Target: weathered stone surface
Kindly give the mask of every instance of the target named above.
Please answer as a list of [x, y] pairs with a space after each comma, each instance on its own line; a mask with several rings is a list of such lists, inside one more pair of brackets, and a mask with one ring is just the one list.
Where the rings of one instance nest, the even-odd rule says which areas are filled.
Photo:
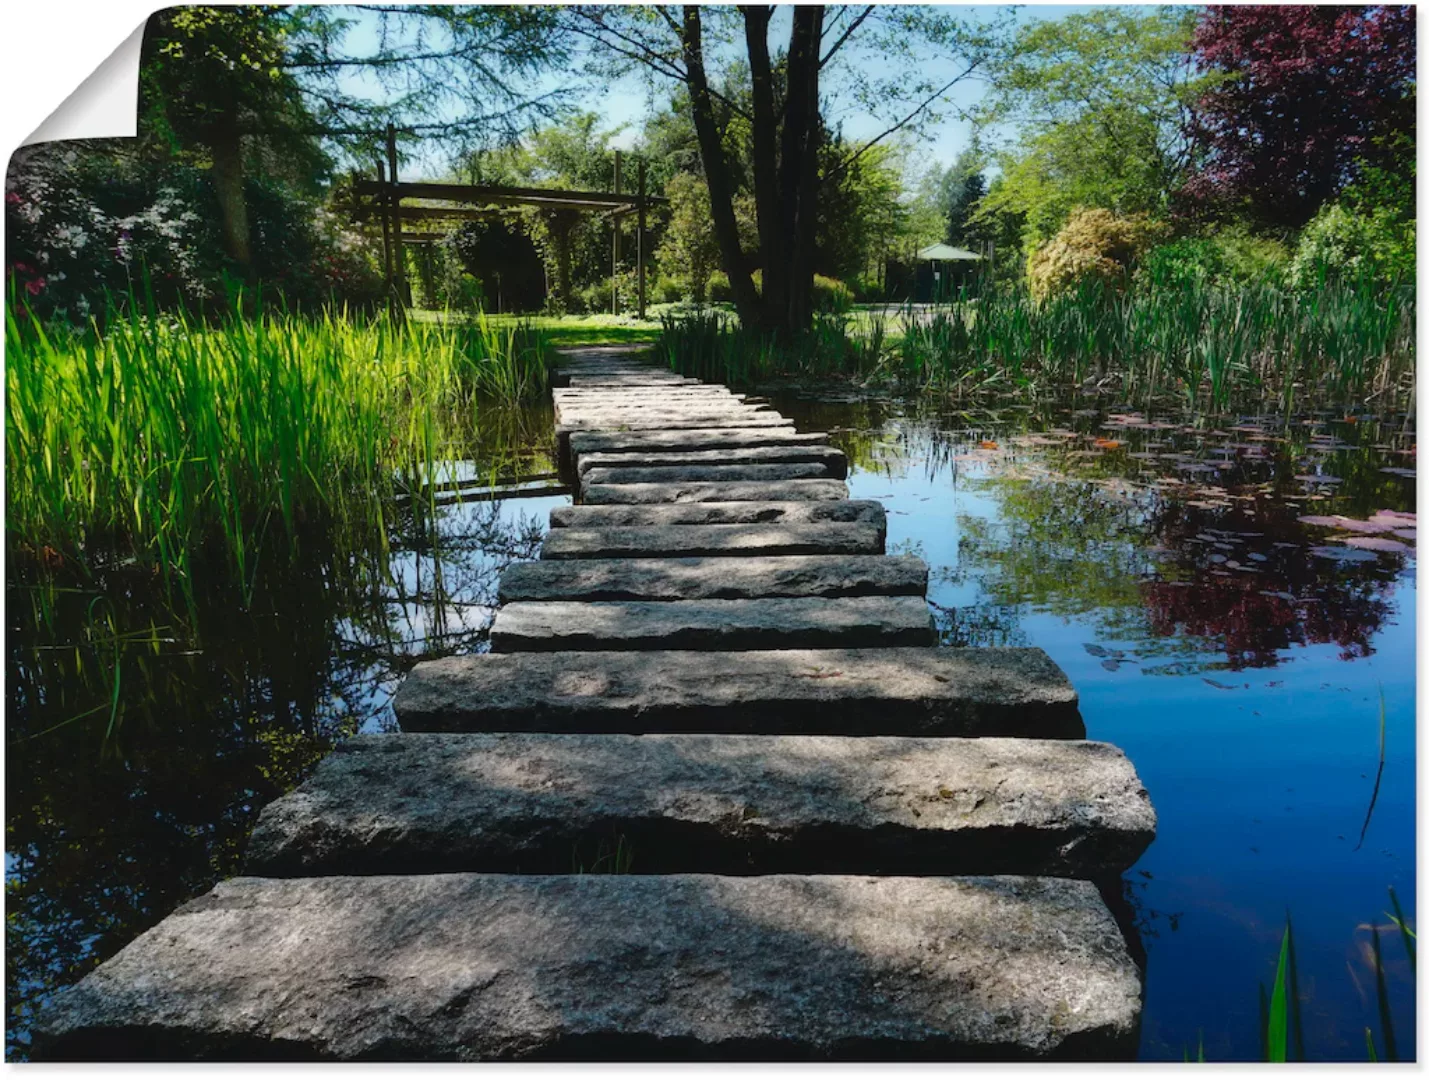
[[1077, 694], [1064, 673], [1040, 648], [861, 648], [700, 653], [679, 651], [482, 654], [449, 657], [417, 664], [399, 687], [392, 706], [405, 731], [702, 732], [857, 735], [1008, 736], [1084, 739]]
[[580, 529], [570, 528], [548, 531], [540, 553], [543, 559], [594, 559], [647, 556], [708, 555], [740, 553], [751, 555], [882, 555], [884, 546], [884, 532], [876, 526], [862, 523], [821, 522], [805, 524], [754, 524], [684, 525]]
[[711, 482], [591, 485], [584, 488], [581, 499], [587, 504], [642, 504], [753, 501], [830, 501], [847, 499], [849, 493], [844, 481], [831, 480], [797, 480], [778, 482]]
[[567, 1059], [1113, 1058], [1133, 1055], [1140, 1002], [1140, 979], [1114, 921], [1091, 882], [1042, 877], [946, 878], [803, 876], [437, 874], [408, 876], [232, 879], [186, 905], [59, 997], [39, 1020], [36, 1053], [40, 1059], [309, 1059], [454, 1060]]
[[679, 384], [624, 387], [579, 387], [557, 388], [552, 391], [553, 400], [560, 402], [596, 402], [611, 401], [619, 404], [631, 401], [642, 402], [671, 400], [712, 399], [737, 402], [746, 400], [746, 395], [734, 393], [722, 386], [709, 386], [697, 384]]
[[601, 452], [673, 451], [764, 446], [814, 445], [827, 443], [829, 437], [826, 433], [775, 429], [748, 430], [744, 429], [709, 428], [671, 431], [612, 432], [608, 431], [574, 432], [569, 438], [571, 452], [577, 456]]
[[500, 603], [524, 600], [655, 600], [744, 599], [785, 596], [923, 595], [927, 582], [927, 565], [915, 557], [795, 555], [770, 557], [706, 558], [626, 558], [543, 561], [513, 564], [502, 573], [499, 590]]
[[580, 476], [583, 486], [631, 484], [675, 484], [698, 482], [782, 481], [825, 478], [838, 479], [828, 465], [820, 462], [774, 464], [654, 466], [642, 468], [593, 468]]
[[642, 400], [627, 397], [622, 400], [585, 400], [557, 401], [553, 407], [556, 422], [567, 422], [583, 416], [599, 416], [617, 419], [623, 415], [648, 416], [664, 415], [681, 416], [703, 415], [718, 419], [753, 414], [768, 415], [774, 411], [766, 404], [749, 405], [729, 399], [709, 398], [704, 396], [679, 398], [672, 395]]
[[681, 386], [696, 385], [697, 381], [676, 376], [663, 375], [654, 372], [643, 374], [572, 374], [566, 377], [566, 385], [571, 388], [584, 387], [652, 386]]
[[557, 422], [556, 429], [558, 434], [581, 430], [619, 431], [705, 429], [715, 425], [733, 428], [792, 428], [792, 423], [777, 413], [768, 411], [760, 412], [751, 410], [737, 414], [703, 414], [693, 413], [678, 415], [664, 413], [635, 415], [629, 412], [611, 410], [598, 414], [586, 414]]
[[827, 599], [794, 598], [653, 602], [517, 602], [500, 608], [490, 628], [491, 649], [496, 652], [585, 650], [680, 649], [746, 650], [757, 649], [836, 648], [931, 645], [935, 636], [927, 605], [921, 597], [898, 596]]
[[757, 523], [865, 522], [886, 530], [886, 513], [880, 503], [866, 500], [840, 500], [827, 502], [718, 502], [639, 505], [588, 505], [559, 507], [550, 511], [550, 527], [596, 528], [620, 526], [694, 525]]
[[1121, 751], [1105, 743], [1045, 740], [739, 735], [580, 735], [503, 733], [368, 735], [341, 743], [308, 781], [264, 810], [249, 845], [244, 873], [271, 876], [454, 872], [568, 873], [592, 866], [603, 844], [615, 837], [635, 873], [1034, 874], [1107, 879], [1131, 866], [1155, 836], [1155, 813], [1134, 769]]
[[582, 474], [596, 468], [637, 468], [724, 465], [815, 463], [825, 466], [825, 475], [842, 480], [847, 476], [847, 460], [843, 451], [824, 445], [810, 445], [734, 447], [683, 451], [669, 450], [577, 453], [577, 467]]

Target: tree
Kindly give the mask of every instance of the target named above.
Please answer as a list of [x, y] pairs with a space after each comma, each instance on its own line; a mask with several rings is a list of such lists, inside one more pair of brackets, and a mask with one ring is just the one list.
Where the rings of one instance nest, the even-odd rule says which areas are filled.
[[1188, 186], [1189, 193], [1202, 200], [1243, 202], [1262, 223], [1293, 228], [1302, 225], [1367, 167], [1393, 167], [1403, 154], [1399, 140], [1407, 136], [1411, 161], [1415, 113], [1415, 9], [1408, 6], [1218, 6], [1207, 9], [1196, 26], [1193, 43], [1195, 61], [1217, 77], [1200, 97], [1186, 127], [1206, 160]]
[[986, 193], [986, 182], [980, 167], [979, 159], [972, 149], [964, 149], [949, 171], [945, 238], [948, 243], [968, 246], [974, 230], [970, 228], [972, 215], [977, 205]]
[[982, 201], [977, 216], [986, 221], [993, 215], [1020, 215], [1025, 223], [1024, 245], [1029, 249], [1053, 237], [1075, 207], [1099, 207], [1120, 214], [1164, 214], [1188, 167], [1190, 150], [1184, 130], [1197, 89], [1197, 77], [1188, 60], [1194, 13], [1190, 8], [1137, 9], [1123, 6], [1025, 26], [1010, 54], [992, 70], [992, 88], [978, 119], [984, 130], [1010, 124], [1015, 139], [997, 155], [1002, 178]]
[[[886, 139], [935, 115], [951, 89], [981, 66], [999, 41], [999, 25], [966, 24], [932, 8], [795, 6], [789, 13], [789, 42], [782, 52], [770, 52], [775, 9], [763, 5], [733, 9], [670, 6], [569, 8], [572, 29], [598, 46], [600, 57], [620, 71], [637, 64], [649, 74], [679, 82], [686, 90], [710, 201], [712, 223], [741, 322], [788, 339], [810, 324], [820, 189]], [[820, 160], [826, 136], [822, 112], [831, 92], [825, 76], [838, 74], [837, 88], [871, 114], [887, 120], [882, 132], [853, 146], [831, 167]], [[758, 250], [752, 260], [741, 247], [735, 206], [738, 184], [716, 113], [721, 106], [749, 125], [750, 168], [758, 228]], [[720, 51], [740, 50], [748, 72], [748, 107], [721, 91], [717, 77]], [[927, 73], [932, 51], [954, 59], [952, 78]], [[845, 62], [863, 47], [880, 54], [882, 63], [853, 68]], [[762, 290], [756, 290], [751, 273], [756, 264], [762, 270]], [[915, 44], [931, 47], [915, 63]]]
[[209, 155], [213, 189], [220, 210], [225, 251], [244, 269], [251, 265], [248, 213], [244, 190], [242, 134], [281, 122], [306, 119], [294, 79], [280, 68], [285, 52], [282, 20], [270, 9], [250, 6], [216, 7], [172, 7], [155, 14], [148, 24], [144, 42], [145, 58], [141, 66], [145, 127], [179, 154], [197, 146]]
[[[380, 151], [385, 125], [395, 123], [403, 137], [437, 138], [461, 147], [478, 140], [509, 139], [558, 104], [560, 90], [538, 95], [529, 89], [529, 80], [562, 60], [556, 16], [548, 8], [445, 5], [353, 8], [371, 22], [377, 47], [358, 56], [342, 51], [355, 20], [333, 15], [334, 8], [299, 6], [172, 7], [155, 15], [147, 26], [141, 75], [141, 113], [147, 129], [182, 154], [198, 148], [207, 153], [229, 255], [245, 270], [252, 263], [244, 186], [249, 143], [256, 137], [273, 146], [314, 148], [319, 138], [352, 160], [368, 162]], [[377, 103], [353, 92], [354, 76], [371, 75], [387, 96]]]
[[665, 195], [670, 201], [670, 216], [657, 257], [661, 270], [687, 282], [693, 299], [701, 303], [705, 302], [708, 283], [719, 262], [719, 246], [712, 226], [707, 191], [699, 177], [690, 173], [680, 173], [665, 186]]

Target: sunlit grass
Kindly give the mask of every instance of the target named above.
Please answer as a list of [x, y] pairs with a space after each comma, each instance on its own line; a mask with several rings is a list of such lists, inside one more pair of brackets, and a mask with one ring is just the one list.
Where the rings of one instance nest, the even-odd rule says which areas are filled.
[[1243, 394], [1276, 399], [1287, 409], [1309, 397], [1342, 401], [1402, 398], [1413, 393], [1415, 300], [1412, 286], [1387, 287], [1368, 282], [1328, 282], [1312, 290], [1294, 291], [1268, 283], [1234, 286], [1195, 282], [1142, 283], [1122, 291], [1093, 283], [1038, 304], [1021, 289], [993, 289], [938, 305], [914, 305], [819, 319], [809, 334], [780, 346], [739, 328], [732, 316], [717, 311], [665, 317], [659, 349], [672, 368], [704, 378], [739, 383], [773, 375], [840, 373], [945, 393], [1053, 391], [1095, 383], [1116, 386], [1133, 396], [1178, 396], [1193, 406], [1221, 407]]
[[211, 564], [217, 547], [241, 583], [253, 580], [253, 560], [267, 543], [296, 542], [300, 525], [314, 517], [385, 533], [394, 493], [472, 443], [487, 404], [538, 395], [546, 389], [546, 340], [525, 324], [478, 319], [446, 323], [329, 313], [319, 316], [233, 314], [214, 325], [197, 324], [178, 314], [140, 315], [139, 305], [83, 332], [42, 326], [12, 301], [6, 319], [8, 541], [11, 549], [43, 566], [88, 570], [128, 561], [154, 568], [169, 586], [188, 592], [190, 556], [202, 545]]

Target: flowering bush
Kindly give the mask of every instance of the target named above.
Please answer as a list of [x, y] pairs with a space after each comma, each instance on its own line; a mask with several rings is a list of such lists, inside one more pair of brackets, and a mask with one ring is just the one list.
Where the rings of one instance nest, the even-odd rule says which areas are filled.
[[[159, 307], [210, 310], [225, 304], [229, 285], [242, 277], [224, 255], [217, 205], [205, 170], [171, 163], [120, 159], [100, 143], [41, 144], [14, 155], [6, 180], [7, 247], [5, 261], [7, 283], [40, 318], [82, 322], [129, 295], [150, 293]], [[246, 189], [254, 273], [267, 297], [296, 307], [333, 300], [355, 305], [370, 305], [382, 296], [376, 261], [358, 235], [346, 232], [333, 216], [275, 184], [252, 180]]]
[[1079, 209], [1073, 211], [1067, 222], [1052, 240], [1034, 250], [1028, 262], [1029, 286], [1034, 299], [1041, 300], [1072, 289], [1094, 278], [1116, 286], [1124, 283], [1135, 259], [1144, 252], [1159, 235], [1161, 228], [1144, 215], [1119, 216], [1105, 209]]

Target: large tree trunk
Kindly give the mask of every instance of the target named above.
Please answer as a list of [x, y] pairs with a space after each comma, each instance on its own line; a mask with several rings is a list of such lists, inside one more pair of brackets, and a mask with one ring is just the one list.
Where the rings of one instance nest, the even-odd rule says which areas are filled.
[[783, 233], [779, 189], [777, 131], [774, 83], [768, 48], [768, 29], [772, 10], [767, 6], [742, 6], [741, 10], [744, 21], [747, 52], [751, 71], [753, 118], [752, 164], [761, 258], [762, 288], [760, 326], [766, 332], [782, 332], [787, 304], [787, 277], [781, 260]]
[[213, 129], [208, 139], [212, 162], [210, 173], [220, 212], [225, 249], [227, 253], [242, 269], [246, 277], [251, 274], [252, 266], [248, 217], [244, 189], [244, 173], [241, 140], [238, 130], [230, 125], [223, 125]]
[[794, 9], [787, 65], [788, 86], [781, 151], [780, 191], [781, 215], [786, 234], [780, 251], [785, 261], [785, 304], [782, 316], [783, 331], [791, 336], [809, 328], [812, 310], [813, 251], [817, 211], [819, 114], [819, 68], [824, 10], [822, 6], [801, 6]]
[[740, 320], [745, 327], [756, 327], [762, 323], [759, 299], [740, 245], [737, 224], [733, 208], [733, 186], [714, 113], [703, 59], [701, 15], [698, 5], [687, 5], [683, 7], [682, 30], [682, 50], [686, 65], [692, 115], [709, 194], [714, 231]]

